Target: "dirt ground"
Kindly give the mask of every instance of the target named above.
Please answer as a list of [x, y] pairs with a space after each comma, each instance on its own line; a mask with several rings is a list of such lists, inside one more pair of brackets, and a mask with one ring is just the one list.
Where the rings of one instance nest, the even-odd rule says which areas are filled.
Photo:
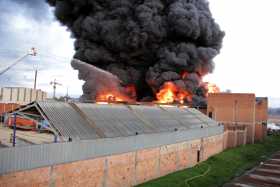
[[[33, 144], [39, 144], [50, 143], [54, 141], [54, 137], [52, 134], [46, 133], [39, 133], [34, 131], [30, 131], [17, 129], [16, 132], [16, 146], [21, 146]], [[12, 145], [12, 139], [13, 129], [6, 127], [5, 128], [1, 122], [0, 124], [0, 143], [1, 147], [11, 147]]]

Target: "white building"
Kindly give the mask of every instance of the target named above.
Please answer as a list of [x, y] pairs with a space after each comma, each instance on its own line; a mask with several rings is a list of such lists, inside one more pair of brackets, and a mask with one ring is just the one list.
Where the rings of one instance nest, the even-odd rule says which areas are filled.
[[3, 103], [15, 103], [23, 105], [33, 101], [43, 101], [47, 99], [47, 93], [41, 90], [35, 90], [30, 88], [16, 87], [5, 87], [0, 89], [0, 102]]

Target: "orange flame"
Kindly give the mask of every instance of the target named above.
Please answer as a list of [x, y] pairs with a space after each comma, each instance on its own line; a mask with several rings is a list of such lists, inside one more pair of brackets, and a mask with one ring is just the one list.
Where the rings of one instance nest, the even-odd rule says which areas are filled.
[[207, 82], [205, 83], [206, 85], [207, 93], [207, 97], [209, 93], [219, 93], [220, 91], [220, 89], [216, 84]]
[[186, 100], [190, 100], [191, 96], [187, 91], [180, 89], [173, 83], [171, 82], [165, 82], [161, 90], [156, 94], [157, 99], [159, 103], [171, 103], [178, 102], [182, 104]]
[[124, 87], [122, 91], [112, 90], [110, 92], [100, 93], [96, 96], [95, 101], [96, 99], [97, 103], [102, 103], [102, 104], [118, 102], [133, 102], [136, 98], [136, 90], [134, 85], [129, 85], [125, 87]]
[[100, 94], [96, 97], [96, 101], [101, 102], [120, 102], [124, 101], [123, 98], [117, 96], [111, 93], [108, 93], [104, 94]]

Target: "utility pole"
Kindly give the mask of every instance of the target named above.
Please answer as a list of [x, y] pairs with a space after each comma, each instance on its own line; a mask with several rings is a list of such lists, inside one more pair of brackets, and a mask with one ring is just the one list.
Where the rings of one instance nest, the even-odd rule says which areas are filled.
[[[38, 66], [37, 64], [35, 71], [34, 85], [34, 90], [36, 90], [37, 84], [37, 78], [38, 70]], [[38, 55], [37, 54], [37, 50], [36, 52], [35, 48], [30, 49], [33, 51], [34, 56]]]
[[37, 81], [37, 77], [38, 69], [36, 67], [35, 72], [34, 85], [34, 90], [36, 90]]
[[36, 49], [33, 47], [32, 47], [29, 52], [25, 54], [17, 59], [10, 65], [4, 69], [0, 71], [0, 76], [2, 75], [9, 70], [14, 66], [19, 63], [19, 62], [25, 58], [30, 55], [31, 56], [36, 56], [37, 54]]
[[50, 84], [53, 85], [53, 99], [57, 98], [56, 97], [56, 89], [57, 85], [62, 86], [62, 84], [57, 82], [55, 78], [54, 81], [51, 81]]

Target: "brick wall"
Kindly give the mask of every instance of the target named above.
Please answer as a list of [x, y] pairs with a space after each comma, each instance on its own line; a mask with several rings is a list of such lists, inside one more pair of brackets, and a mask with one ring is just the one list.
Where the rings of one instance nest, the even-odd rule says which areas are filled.
[[23, 187], [35, 186], [68, 187], [74, 186], [107, 187], [123, 187], [136, 185], [182, 169], [194, 166], [198, 163], [197, 152], [200, 151], [200, 156], [199, 160], [203, 161], [209, 158], [209, 157], [222, 151], [224, 142], [224, 134], [186, 142], [147, 149], [116, 155], [98, 158], [90, 160], [84, 160], [76, 162], [57, 165], [25, 171], [12, 173], [0, 176], [0, 187], [18, 186]]
[[[261, 140], [265, 137], [266, 133], [267, 109], [268, 110], [267, 102], [267, 98], [256, 98], [254, 94], [249, 94], [227, 93], [216, 93], [209, 95], [208, 100], [207, 114], [217, 121], [224, 124], [230, 124], [231, 126], [235, 126], [246, 125], [247, 131], [246, 139], [246, 143], [254, 143], [255, 140]], [[227, 136], [227, 148], [233, 147], [240, 144], [242, 140], [237, 139], [237, 143], [233, 141], [236, 141], [234, 137], [243, 137], [238, 131], [236, 136], [232, 129], [231, 131], [227, 132], [229, 136]]]
[[19, 107], [20, 105], [12, 103], [0, 103], [0, 115], [2, 115], [2, 114], [10, 111]]
[[267, 129], [268, 111], [268, 99], [266, 98], [257, 98], [256, 107], [256, 121], [255, 136], [255, 140], [258, 141], [262, 140], [266, 137]]
[[239, 125], [225, 124], [224, 127], [225, 127], [224, 130], [224, 149], [233, 148], [241, 145], [245, 145], [247, 141], [247, 125]]

